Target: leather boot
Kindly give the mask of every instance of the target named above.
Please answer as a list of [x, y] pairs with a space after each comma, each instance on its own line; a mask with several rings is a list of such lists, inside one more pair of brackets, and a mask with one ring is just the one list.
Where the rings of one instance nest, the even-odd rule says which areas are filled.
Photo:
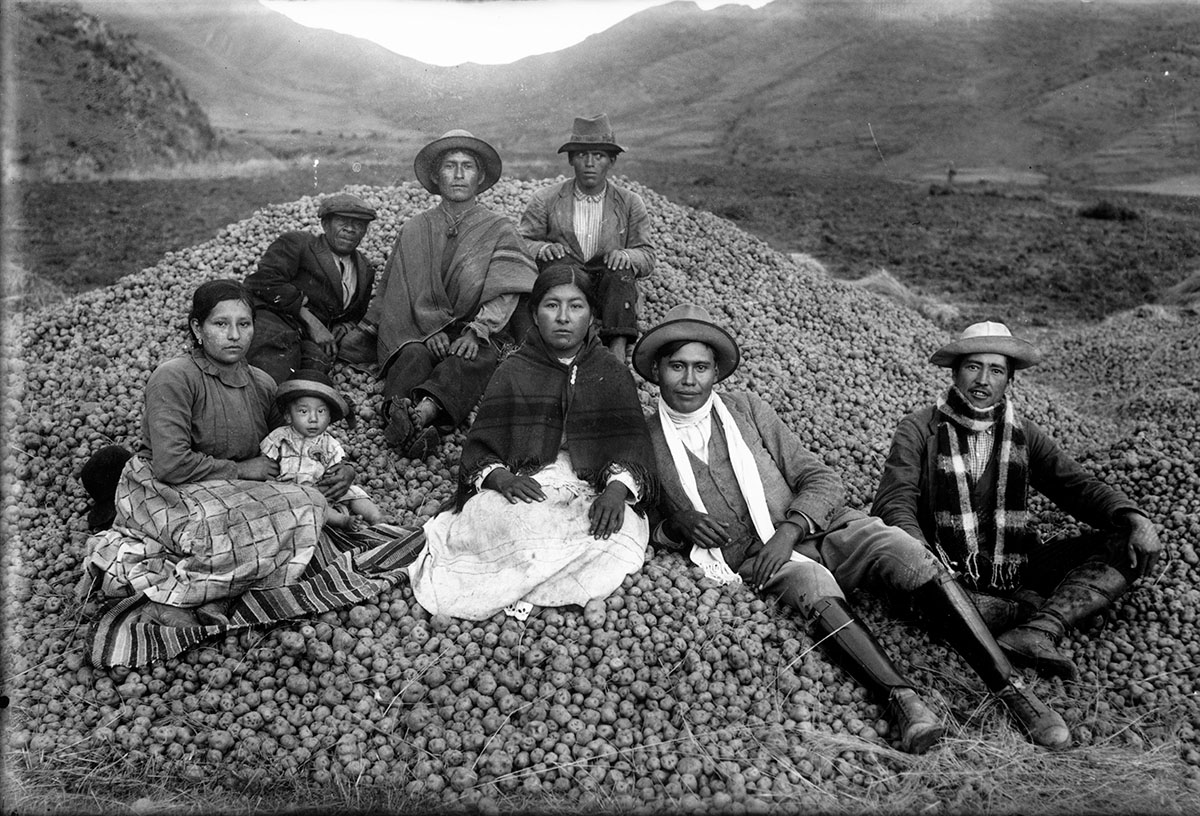
[[1128, 581], [1118, 569], [1102, 562], [1088, 562], [1070, 571], [1032, 618], [1000, 635], [997, 641], [1015, 664], [1032, 667], [1043, 675], [1076, 679], [1077, 668], [1071, 659], [1058, 649], [1059, 642], [1068, 631], [1097, 615], [1128, 589]]
[[926, 752], [941, 737], [943, 730], [940, 722], [908, 681], [900, 674], [864, 623], [855, 616], [844, 599], [832, 596], [820, 599], [813, 605], [813, 617], [810, 623], [814, 639], [823, 643], [836, 662], [877, 697], [888, 701], [890, 711], [899, 725], [902, 749], [909, 753], [918, 754]]
[[948, 573], [944, 573], [913, 591], [914, 601], [933, 629], [945, 639], [976, 672], [987, 686], [1005, 705], [1013, 717], [1035, 743], [1051, 749], [1066, 748], [1070, 743], [1070, 733], [1062, 717], [1037, 698], [1023, 684], [1003, 651], [992, 636], [964, 588]]

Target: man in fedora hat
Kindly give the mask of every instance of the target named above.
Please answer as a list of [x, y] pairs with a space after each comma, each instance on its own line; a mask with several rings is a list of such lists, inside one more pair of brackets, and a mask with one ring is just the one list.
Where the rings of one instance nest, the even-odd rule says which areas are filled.
[[918, 539], [844, 504], [844, 488], [838, 475], [804, 445], [765, 401], [750, 392], [714, 391], [714, 385], [735, 371], [740, 355], [736, 341], [698, 305], [678, 305], [642, 337], [633, 351], [633, 368], [660, 388], [658, 410], [647, 420], [661, 478], [660, 522], [654, 526], [653, 540], [663, 546], [689, 549], [689, 558], [718, 582], [742, 581], [799, 613], [842, 666], [892, 708], [900, 726], [902, 746], [915, 753], [927, 749], [941, 734], [940, 724], [848, 605], [843, 589], [867, 588], [895, 590], [909, 596], [955, 650], [967, 661], [1036, 743], [1055, 749], [1068, 746], [1071, 737], [1063, 720], [1025, 688], [963, 590]]
[[374, 268], [357, 249], [377, 211], [358, 195], [340, 193], [324, 197], [318, 210], [322, 234], [294, 230], [283, 234], [267, 248], [255, 271], [244, 280], [255, 301], [255, 333], [245, 359], [266, 371], [280, 384], [298, 369], [328, 370], [338, 353], [343, 337], [366, 313], [374, 281]]
[[[951, 369], [951, 385], [936, 403], [904, 417], [897, 427], [873, 505], [873, 512], [918, 539], [969, 586], [1001, 645], [1013, 661], [1051, 675], [1075, 677], [1076, 667], [1057, 647], [1065, 632], [1101, 614], [1138, 577], [1153, 573], [1162, 548], [1152, 522], [1127, 496], [1088, 473], [1036, 424], [1021, 416], [1006, 394], [1017, 371], [1040, 363], [1041, 352], [999, 322], [971, 324], [957, 339], [934, 352], [930, 363]], [[1027, 493], [1031, 485], [1066, 512], [1099, 531], [1040, 543], [1027, 507]]]
[[352, 341], [356, 347], [373, 344], [385, 383], [383, 392], [387, 403], [385, 440], [410, 459], [424, 458], [439, 446], [439, 431], [448, 431], [461, 424], [478, 401], [498, 362], [499, 343], [520, 296], [531, 291], [537, 270], [511, 220], [480, 205], [476, 196], [496, 183], [502, 172], [501, 158], [491, 145], [464, 130], [452, 130], [423, 147], [414, 161], [415, 176], [426, 190], [441, 197], [439, 204], [405, 221], [394, 243], [374, 298]]
[[590, 118], [576, 117], [571, 136], [556, 152], [566, 153], [575, 178], [534, 192], [520, 221], [520, 232], [527, 242], [527, 249], [541, 267], [567, 255], [582, 263], [596, 281], [601, 340], [624, 362], [628, 343], [637, 338], [637, 279], [650, 276], [655, 262], [654, 251], [649, 239], [649, 221], [645, 205], [640, 195], [609, 182], [609, 174], [623, 148], [617, 144], [606, 113]]

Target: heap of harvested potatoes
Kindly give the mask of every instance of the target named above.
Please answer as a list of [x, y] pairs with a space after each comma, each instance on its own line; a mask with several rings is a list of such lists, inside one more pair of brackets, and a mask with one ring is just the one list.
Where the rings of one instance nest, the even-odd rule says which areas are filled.
[[[502, 616], [477, 624], [425, 614], [405, 584], [360, 607], [227, 637], [160, 665], [102, 671], [87, 664], [87, 624], [95, 606], [81, 607], [72, 594], [84, 550], [86, 497], [76, 475], [89, 454], [107, 443], [137, 444], [143, 385], [155, 365], [187, 348], [185, 318], [193, 288], [208, 278], [246, 276], [271, 240], [286, 229], [317, 229], [317, 198], [272, 207], [111, 286], [26, 317], [15, 338], [3, 400], [7, 419], [2, 516], [9, 583], [5, 651], [11, 769], [125, 768], [129, 774], [234, 791], [310, 785], [378, 786], [432, 807], [551, 803], [572, 807], [758, 809], [770, 804], [819, 806], [872, 785], [900, 785], [908, 758], [896, 752], [894, 726], [856, 683], [814, 651], [804, 628], [742, 587], [716, 588], [675, 555], [656, 555], [606, 601], [580, 609], [548, 610], [524, 623]], [[1170, 554], [1159, 580], [1129, 593], [1106, 628], [1066, 641], [1081, 663], [1078, 683], [1027, 679], [1068, 718], [1078, 745], [1125, 744], [1174, 745], [1193, 774], [1200, 762], [1196, 617], [1200, 530], [1196, 372], [1200, 350], [1196, 315], [1154, 323], [1162, 366], [1130, 365], [1140, 319], [1067, 338], [1048, 351], [1054, 366], [1017, 382], [1020, 408], [1156, 516]], [[655, 274], [643, 283], [647, 325], [683, 300], [704, 303], [741, 341], [745, 362], [726, 387], [755, 390], [844, 477], [851, 504], [868, 507], [896, 421], [945, 387], [946, 374], [925, 361], [946, 336], [913, 311], [830, 279], [817, 263], [790, 260], [729, 223], [633, 185], [648, 201], [659, 258]], [[452, 493], [462, 432], [426, 461], [401, 460], [382, 443], [379, 383], [344, 367], [334, 378], [361, 409], [357, 430], [335, 426], [371, 495], [399, 524], [420, 524]], [[984, 703], [982, 686], [959, 660], [910, 621], [894, 621], [872, 598], [859, 604], [891, 653], [944, 711], [952, 734], [985, 739], [1011, 726]], [[1069, 406], [1053, 389], [1064, 371], [1137, 397], [1124, 439]], [[352, 188], [380, 210], [362, 249], [380, 271], [399, 224], [434, 201], [412, 183], [388, 188]], [[537, 182], [503, 180], [480, 199], [516, 219]], [[647, 409], [654, 389], [641, 385]]]

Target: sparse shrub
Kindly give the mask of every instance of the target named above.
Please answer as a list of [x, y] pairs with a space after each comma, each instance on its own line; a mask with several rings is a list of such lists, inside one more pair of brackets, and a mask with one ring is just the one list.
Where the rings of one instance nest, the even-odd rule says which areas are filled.
[[1095, 204], [1081, 208], [1078, 212], [1079, 216], [1092, 219], [1124, 222], [1136, 220], [1140, 217], [1137, 212], [1122, 205], [1116, 204], [1107, 200], [1101, 200]]

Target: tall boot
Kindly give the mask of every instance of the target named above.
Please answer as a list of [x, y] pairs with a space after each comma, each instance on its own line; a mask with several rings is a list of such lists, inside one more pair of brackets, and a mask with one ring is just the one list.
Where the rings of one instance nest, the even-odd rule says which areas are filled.
[[1037, 698], [1016, 675], [1012, 665], [989, 631], [966, 591], [949, 573], [942, 573], [913, 592], [914, 601], [931, 626], [955, 649], [981, 678], [988, 689], [1003, 702], [1011, 714], [1035, 743], [1056, 750], [1070, 746], [1070, 733], [1062, 717]]
[[908, 753], [919, 754], [926, 752], [943, 734], [940, 722], [908, 681], [900, 674], [865, 624], [854, 615], [844, 598], [829, 596], [818, 600], [813, 607], [813, 617], [810, 623], [814, 639], [823, 643], [836, 662], [878, 698], [886, 701], [900, 728], [902, 748]]
[[1128, 587], [1128, 580], [1117, 568], [1102, 562], [1088, 562], [1070, 571], [1032, 618], [1000, 635], [996, 640], [1014, 663], [1031, 667], [1045, 675], [1076, 679], [1077, 668], [1071, 659], [1059, 650], [1058, 644], [1066, 633], [1103, 610], [1124, 593]]

